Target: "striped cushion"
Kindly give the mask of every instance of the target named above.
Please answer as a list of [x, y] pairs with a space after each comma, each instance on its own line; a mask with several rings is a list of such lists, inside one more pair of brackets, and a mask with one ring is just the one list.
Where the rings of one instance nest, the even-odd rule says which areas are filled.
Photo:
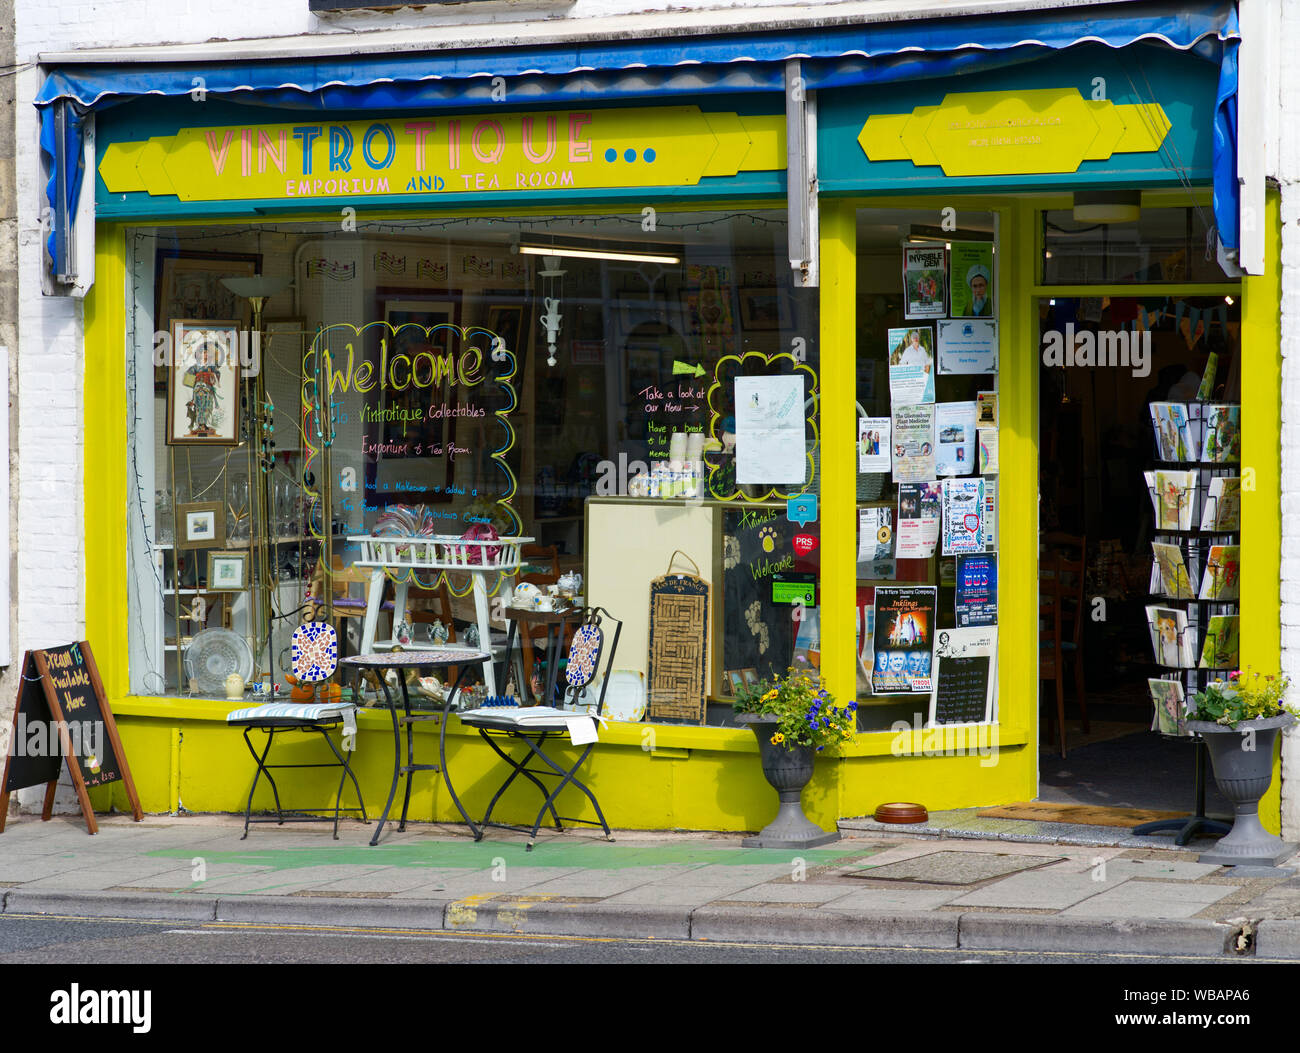
[[228, 724], [269, 722], [286, 723], [297, 721], [311, 723], [342, 718], [357, 708], [351, 703], [280, 703], [276, 702], [232, 711], [227, 718]]

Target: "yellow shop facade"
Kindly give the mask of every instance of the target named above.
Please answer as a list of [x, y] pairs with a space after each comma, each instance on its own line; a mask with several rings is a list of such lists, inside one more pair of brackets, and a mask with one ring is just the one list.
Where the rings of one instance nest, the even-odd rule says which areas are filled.
[[[1155, 4], [1123, 19], [1074, 22], [1067, 11], [646, 42], [585, 42], [515, 50], [346, 56], [227, 62], [197, 46], [187, 62], [125, 64], [89, 53], [52, 71], [40, 98], [52, 167], [70, 173], [81, 148], [93, 162], [56, 203], [52, 271], [90, 284], [85, 303], [86, 623], [145, 811], [242, 811], [254, 769], [226, 715], [236, 704], [200, 687], [192, 649], [217, 630], [245, 640], [259, 678], [281, 679], [289, 633], [325, 591], [360, 603], [354, 538], [412, 507], [447, 536], [481, 523], [530, 540], [524, 573], [580, 574], [585, 598], [624, 622], [614, 668], [654, 681], [651, 582], [685, 565], [710, 585], [701, 692], [693, 707], [658, 707], [650, 685], [644, 719], [605, 724], [588, 775], [614, 827], [757, 830], [773, 811], [750, 732], [729, 719], [733, 685], [811, 660], [837, 698], [858, 700], [858, 734], [818, 763], [804, 806], [822, 827], [900, 799], [938, 810], [1031, 800], [1039, 793], [1040, 689], [1039, 559], [1044, 447], [1043, 335], [1069, 321], [1134, 333], [1133, 357], [1075, 366], [1157, 377], [1168, 340], [1138, 354], [1158, 302], [1176, 337], [1184, 319], [1233, 335], [1245, 463], [1256, 473], [1241, 503], [1241, 664], [1277, 666], [1279, 359], [1277, 201], [1268, 201], [1266, 274], [1231, 278], [1204, 246], [1225, 236], [1225, 147], [1214, 147], [1237, 36], [1230, 4], [1179, 19]], [[868, 459], [872, 421], [891, 420], [901, 450], [898, 334], [927, 329], [929, 405], [997, 399], [985, 453], [933, 431], [939, 454], [959, 458], [949, 477], [980, 482], [974, 539], [920, 538], [894, 472]], [[956, 629], [956, 553], [994, 557], [996, 588], [981, 623], [996, 630], [982, 711], [946, 717], [927, 682], [939, 633]], [[416, 579], [408, 626], [328, 607], [349, 652], [481, 627], [467, 577], [448, 572]], [[877, 623], [884, 596], [928, 594], [928, 652], [907, 692], [881, 690]], [[216, 321], [258, 336], [197, 406], [194, 369], [177, 356], [187, 330]], [[495, 779], [491, 752], [452, 716], [447, 759], [470, 814], [481, 813]], [[372, 810], [392, 776], [390, 718], [364, 708], [353, 763]], [[805, 403], [796, 433], [758, 428], [738, 400], [750, 386], [794, 378]], [[456, 819], [445, 789], [432, 778], [414, 784], [412, 819]], [[702, 435], [696, 481], [668, 481], [677, 434]], [[918, 297], [910, 266], [937, 252], [938, 290]], [[260, 310], [221, 279], [267, 278]], [[957, 367], [956, 341], [985, 339], [976, 369]], [[530, 816], [536, 802], [523, 791], [502, 801], [508, 819]], [[259, 628], [258, 584], [271, 596], [272, 617]]]

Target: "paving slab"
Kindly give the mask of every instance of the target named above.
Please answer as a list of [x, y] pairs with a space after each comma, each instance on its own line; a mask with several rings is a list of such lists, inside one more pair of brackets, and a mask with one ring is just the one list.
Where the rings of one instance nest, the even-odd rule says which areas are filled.
[[444, 925], [450, 930], [536, 933], [581, 936], [681, 939], [690, 937], [690, 909], [680, 905], [640, 903], [569, 903], [554, 901], [535, 901], [504, 897], [496, 899], [467, 899], [448, 904]]
[[1029, 855], [1021, 853], [954, 851], [943, 850], [921, 855], [907, 860], [873, 866], [869, 864], [855, 873], [855, 877], [921, 883], [969, 885], [1058, 862], [1064, 857], [1053, 855]]
[[716, 899], [722, 901], [765, 903], [799, 903], [820, 904], [843, 896], [853, 888], [840, 884], [801, 882], [765, 883], [718, 895]]
[[936, 889], [871, 888], [852, 890], [848, 894], [822, 903], [823, 909], [856, 912], [903, 911], [923, 911], [947, 904], [965, 892], [962, 887]]
[[1065, 909], [1104, 891], [1111, 883], [1095, 880], [1091, 874], [1073, 874], [1045, 870], [1013, 875], [979, 889], [973, 890], [952, 901], [950, 905], [1012, 908]]
[[684, 886], [674, 883], [648, 883], [602, 899], [604, 904], [647, 904], [693, 908], [726, 899], [734, 893], [724, 887], [714, 885], [700, 886]]
[[1064, 916], [1100, 918], [1143, 918], [1154, 919], [1191, 918], [1200, 911], [1237, 890], [1238, 886], [1129, 880], [1074, 905], [1062, 912]]

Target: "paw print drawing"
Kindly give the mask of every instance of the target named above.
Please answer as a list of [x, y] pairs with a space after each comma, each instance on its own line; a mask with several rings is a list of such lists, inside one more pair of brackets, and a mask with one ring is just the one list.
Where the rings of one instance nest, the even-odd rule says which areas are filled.
[[766, 526], [759, 530], [759, 537], [764, 551], [770, 553], [774, 551], [776, 540], [776, 530], [770, 526]]

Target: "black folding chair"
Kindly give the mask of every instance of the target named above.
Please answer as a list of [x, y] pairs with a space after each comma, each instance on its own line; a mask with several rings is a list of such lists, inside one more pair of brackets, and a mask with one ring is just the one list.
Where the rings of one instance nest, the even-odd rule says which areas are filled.
[[[481, 839], [487, 826], [524, 832], [525, 826], [491, 821], [494, 807], [520, 775], [535, 785], [544, 798], [531, 829], [526, 850], [531, 850], [546, 814], [550, 813], [557, 830], [564, 830], [563, 821], [602, 826], [607, 840], [614, 840], [594, 792], [578, 775], [597, 743], [588, 742], [571, 765], [544, 749], [548, 739], [567, 738], [571, 721], [581, 716], [580, 712], [566, 712], [546, 706], [528, 707], [493, 707], [474, 710], [459, 714], [463, 725], [476, 728], [483, 739], [511, 769], [489, 804], [483, 820], [475, 828], [475, 840]], [[593, 715], [599, 718], [623, 623], [603, 608], [585, 608], [569, 650], [565, 678], [565, 698], [575, 703], [585, 689], [603, 668], [604, 672]], [[596, 813], [596, 820], [558, 815], [554, 804], [558, 796], [570, 784], [587, 796]], [[501, 747], [519, 739], [528, 750], [518, 759]], [[605, 621], [614, 623], [613, 640], [606, 640]], [[542, 779], [558, 779], [549, 791]], [[541, 766], [529, 767], [534, 759]]]

